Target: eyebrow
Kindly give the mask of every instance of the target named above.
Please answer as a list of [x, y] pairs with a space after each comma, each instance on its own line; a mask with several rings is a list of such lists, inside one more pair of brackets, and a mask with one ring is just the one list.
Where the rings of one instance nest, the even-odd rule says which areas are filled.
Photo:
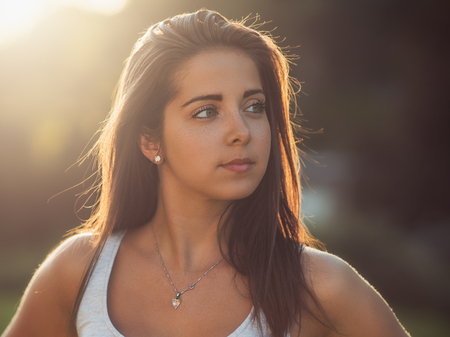
[[[210, 95], [206, 95], [198, 96], [190, 100], [182, 105], [181, 107], [185, 107], [192, 103], [196, 102], [197, 101], [211, 100], [216, 101], [222, 101], [224, 97], [220, 94], [212, 94]], [[243, 98], [247, 98], [248, 97], [259, 93], [264, 94], [264, 93], [262, 89], [252, 89], [244, 92], [243, 97]]]

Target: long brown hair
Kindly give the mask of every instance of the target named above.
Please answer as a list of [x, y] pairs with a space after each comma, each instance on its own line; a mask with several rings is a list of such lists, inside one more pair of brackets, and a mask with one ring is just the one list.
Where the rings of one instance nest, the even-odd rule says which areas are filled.
[[313, 245], [317, 243], [305, 227], [300, 216], [299, 152], [292, 128], [294, 110], [290, 112], [290, 106], [295, 100], [294, 86], [289, 74], [288, 59], [270, 36], [240, 22], [230, 21], [215, 11], [201, 10], [191, 14], [182, 14], [154, 25], [137, 41], [127, 62], [119, 83], [113, 108], [101, 130], [101, 136], [87, 156], [94, 156], [98, 161], [98, 178], [93, 190], [99, 194], [91, 217], [78, 231], [89, 231], [97, 234], [96, 253], [82, 281], [71, 317], [71, 327], [73, 329], [80, 302], [104, 244], [113, 232], [144, 225], [152, 218], [156, 209], [158, 185], [159, 181], [157, 169], [142, 153], [139, 147], [139, 139], [142, 134], [151, 139], [161, 139], [165, 107], [177, 93], [175, 74], [192, 57], [204, 51], [219, 48], [230, 48], [242, 51], [253, 60], [258, 70], [266, 99], [266, 109], [271, 131], [271, 150], [267, 170], [261, 182], [252, 195], [234, 203], [229, 217], [218, 235], [223, 235], [227, 231], [228, 254], [226, 258], [238, 272], [246, 277], [254, 307], [254, 318], [259, 324], [262, 311], [273, 336], [284, 336], [292, 325], [300, 322], [302, 309], [313, 313], [306, 305], [306, 298], [313, 295], [305, 283], [300, 258], [303, 245]]

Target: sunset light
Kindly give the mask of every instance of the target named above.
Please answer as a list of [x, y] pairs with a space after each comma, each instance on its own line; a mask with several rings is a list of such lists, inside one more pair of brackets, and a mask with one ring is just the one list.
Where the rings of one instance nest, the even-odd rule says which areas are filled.
[[[450, 161], [448, 80], [450, 52], [447, 44], [450, 1], [375, 0], [371, 1], [285, 0], [0, 0], [0, 337], [121, 335], [134, 332], [146, 335], [255, 335], [341, 334], [370, 337], [450, 337]], [[111, 320], [99, 316], [107, 303], [112, 304]], [[194, 104], [182, 107], [188, 99]]]
[[2, 0], [0, 3], [0, 45], [15, 38], [31, 30], [34, 26], [45, 14], [49, 12], [52, 6], [52, 2], [47, 0]]
[[127, 3], [127, 0], [55, 0], [60, 4], [68, 5], [76, 7], [88, 11], [96, 12], [100, 14], [107, 15], [114, 15], [120, 12], [124, 8]]
[[0, 46], [12, 41], [16, 38], [32, 30], [35, 25], [58, 7], [66, 6], [75, 7], [79, 9], [104, 15], [114, 15], [123, 10], [127, 3], [127, 0], [0, 0]]

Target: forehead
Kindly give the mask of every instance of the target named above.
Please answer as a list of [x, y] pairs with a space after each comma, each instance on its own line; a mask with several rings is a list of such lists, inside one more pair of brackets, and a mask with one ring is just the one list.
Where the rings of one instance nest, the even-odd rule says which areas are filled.
[[215, 51], [209, 51], [198, 54], [186, 62], [175, 77], [175, 81], [178, 88], [178, 94], [176, 99], [188, 99], [189, 97], [201, 94], [242, 94], [245, 90], [258, 89], [262, 89], [262, 86], [258, 70], [252, 59], [243, 52], [235, 50], [217, 50]]

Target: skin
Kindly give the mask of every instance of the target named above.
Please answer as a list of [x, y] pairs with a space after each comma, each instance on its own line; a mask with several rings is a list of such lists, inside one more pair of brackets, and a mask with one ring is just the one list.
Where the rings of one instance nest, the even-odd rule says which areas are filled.
[[[198, 54], [189, 61], [178, 75], [178, 94], [165, 109], [165, 121], [162, 142], [150, 142], [141, 137], [141, 149], [145, 156], [158, 165], [161, 182], [157, 210], [152, 222], [160, 251], [174, 284], [183, 290], [221, 258], [216, 233], [219, 218], [231, 201], [248, 196], [255, 190], [264, 175], [270, 151], [270, 128], [263, 108], [264, 96], [257, 69], [249, 57], [232, 49]], [[153, 240], [150, 223], [139, 228], [128, 231], [121, 244], [113, 268], [108, 289], [108, 313], [113, 324], [124, 336], [228, 336], [245, 320], [252, 307], [244, 279], [239, 276], [234, 279], [235, 270], [223, 260], [191, 290], [182, 295], [182, 304], [174, 311], [171, 301], [175, 294], [162, 268]], [[308, 248], [301, 255], [307, 281], [330, 318], [340, 332], [349, 336], [382, 337], [398, 337], [407, 335], [388, 306], [375, 290], [345, 262], [333, 255]], [[89, 235], [78, 235], [65, 241], [46, 260], [38, 270], [27, 288], [21, 304], [4, 337], [29, 336], [65, 336], [72, 307], [82, 275], [92, 256], [92, 249]], [[301, 323], [302, 327], [300, 336], [309, 337], [338, 336], [304, 312]], [[236, 158], [250, 158], [245, 164], [223, 166]], [[292, 326], [291, 335], [296, 337], [299, 326]], [[188, 103], [194, 99], [206, 95], [215, 95]], [[161, 156], [161, 161], [155, 162], [155, 155]]]

